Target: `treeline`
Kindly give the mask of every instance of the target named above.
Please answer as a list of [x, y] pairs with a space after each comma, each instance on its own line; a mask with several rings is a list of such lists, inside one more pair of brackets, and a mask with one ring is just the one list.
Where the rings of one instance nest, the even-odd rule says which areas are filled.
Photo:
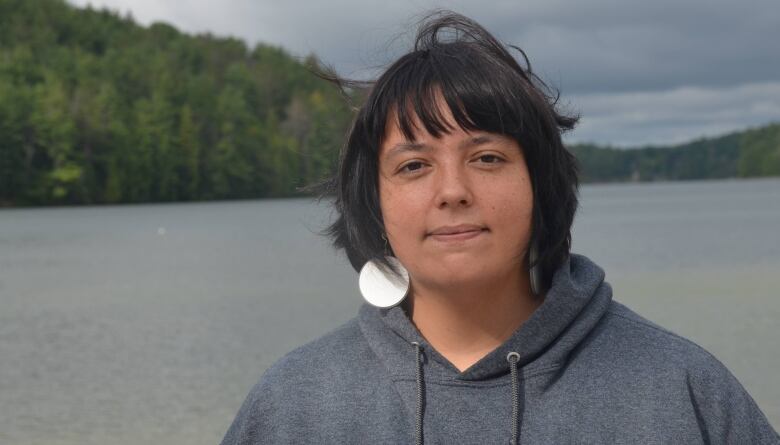
[[[344, 99], [333, 86], [310, 73], [321, 66], [314, 55], [298, 61], [282, 49], [261, 44], [249, 49], [242, 40], [204, 35], [189, 36], [162, 22], [142, 28], [131, 17], [107, 10], [78, 9], [60, 0], [0, 0], [0, 206], [202, 200], [294, 196], [300, 187], [319, 181], [332, 172], [352, 114]], [[668, 148], [657, 147], [629, 150], [583, 145], [569, 147], [581, 161], [584, 181], [639, 181], [780, 175], [780, 125], [774, 125]]]
[[331, 171], [352, 114], [334, 86], [316, 77], [307, 68], [319, 64], [313, 55], [301, 62], [279, 48], [262, 45], [249, 49], [243, 41], [206, 35], [188, 36], [161, 22], [145, 28], [136, 24], [132, 18], [108, 10], [78, 9], [60, 0], [0, 0], [0, 205], [23, 205], [168, 201], [281, 196], [294, 195], [297, 187], [320, 180]]
[[704, 179], [768, 176], [780, 176], [780, 123], [758, 128], [728, 134], [720, 137], [700, 139], [689, 143], [667, 147], [649, 147], [637, 149], [608, 148], [585, 144], [573, 145], [568, 148], [577, 156], [581, 165], [583, 182], [647, 181]]

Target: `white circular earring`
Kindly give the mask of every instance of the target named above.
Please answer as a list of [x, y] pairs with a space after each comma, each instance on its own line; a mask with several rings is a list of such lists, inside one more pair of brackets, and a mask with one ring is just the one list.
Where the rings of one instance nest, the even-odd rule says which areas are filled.
[[389, 256], [385, 258], [398, 269], [400, 273], [400, 277], [395, 275], [390, 271], [386, 272], [375, 260], [368, 260], [361, 269], [359, 276], [359, 285], [360, 291], [364, 299], [371, 305], [382, 308], [387, 308], [395, 306], [402, 302], [408, 293], [409, 287], [409, 277], [408, 272], [400, 262], [394, 257]]

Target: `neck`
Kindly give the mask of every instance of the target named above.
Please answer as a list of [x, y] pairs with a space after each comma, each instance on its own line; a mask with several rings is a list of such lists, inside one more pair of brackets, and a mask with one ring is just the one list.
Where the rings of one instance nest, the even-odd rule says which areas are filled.
[[527, 274], [521, 273], [514, 273], [502, 279], [490, 280], [490, 284], [482, 283], [467, 284], [459, 283], [458, 286], [440, 288], [423, 286], [412, 279], [410, 294], [405, 303], [405, 308], [409, 317], [423, 336], [437, 351], [451, 362], [458, 370], [463, 371], [506, 341], [535, 310], [543, 302], [543, 296], [536, 297], [531, 294]]

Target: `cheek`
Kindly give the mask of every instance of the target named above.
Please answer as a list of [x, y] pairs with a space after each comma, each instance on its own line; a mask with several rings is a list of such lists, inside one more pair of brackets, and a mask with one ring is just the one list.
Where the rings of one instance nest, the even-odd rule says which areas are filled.
[[424, 214], [424, 203], [420, 196], [412, 193], [406, 193], [399, 191], [385, 191], [380, 199], [380, 203], [383, 219], [387, 232], [397, 238], [408, 237], [414, 232], [419, 229], [418, 225], [423, 224], [422, 217]]
[[533, 212], [533, 193], [527, 180], [518, 181], [516, 180], [511, 183], [499, 186], [492, 190], [486, 195], [490, 201], [490, 207], [501, 227], [507, 230], [512, 229], [520, 229], [524, 232], [530, 231]]
[[420, 214], [420, 200], [418, 195], [402, 188], [395, 184], [390, 183], [385, 180], [384, 183], [380, 182], [379, 192], [380, 202], [380, 207], [385, 228], [391, 239], [400, 240], [410, 232], [416, 228], [416, 221], [414, 217]]
[[386, 189], [380, 197], [384, 225], [387, 233], [388, 241], [393, 252], [410, 271], [417, 269], [415, 259], [420, 257], [423, 242], [425, 237], [426, 223], [425, 217], [427, 213], [425, 201], [421, 195], [407, 191], [393, 189], [392, 193]]

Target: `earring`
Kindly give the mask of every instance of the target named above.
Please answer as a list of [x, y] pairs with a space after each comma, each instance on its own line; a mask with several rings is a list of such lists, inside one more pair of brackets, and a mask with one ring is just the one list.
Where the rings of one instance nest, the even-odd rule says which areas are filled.
[[530, 283], [531, 291], [533, 295], [539, 295], [541, 288], [541, 274], [539, 264], [534, 264], [538, 260], [538, 252], [535, 240], [531, 245], [529, 253], [529, 265], [533, 264], [535, 265], [529, 269], [529, 279]]
[[[408, 272], [398, 259], [392, 256], [385, 257], [400, 273], [400, 277], [390, 271], [386, 272], [376, 260], [368, 260], [361, 269], [359, 276], [359, 285], [360, 291], [364, 299], [371, 305], [382, 308], [387, 308], [395, 306], [401, 303], [408, 294], [409, 286], [409, 277]], [[386, 239], [383, 234], [383, 239]]]

